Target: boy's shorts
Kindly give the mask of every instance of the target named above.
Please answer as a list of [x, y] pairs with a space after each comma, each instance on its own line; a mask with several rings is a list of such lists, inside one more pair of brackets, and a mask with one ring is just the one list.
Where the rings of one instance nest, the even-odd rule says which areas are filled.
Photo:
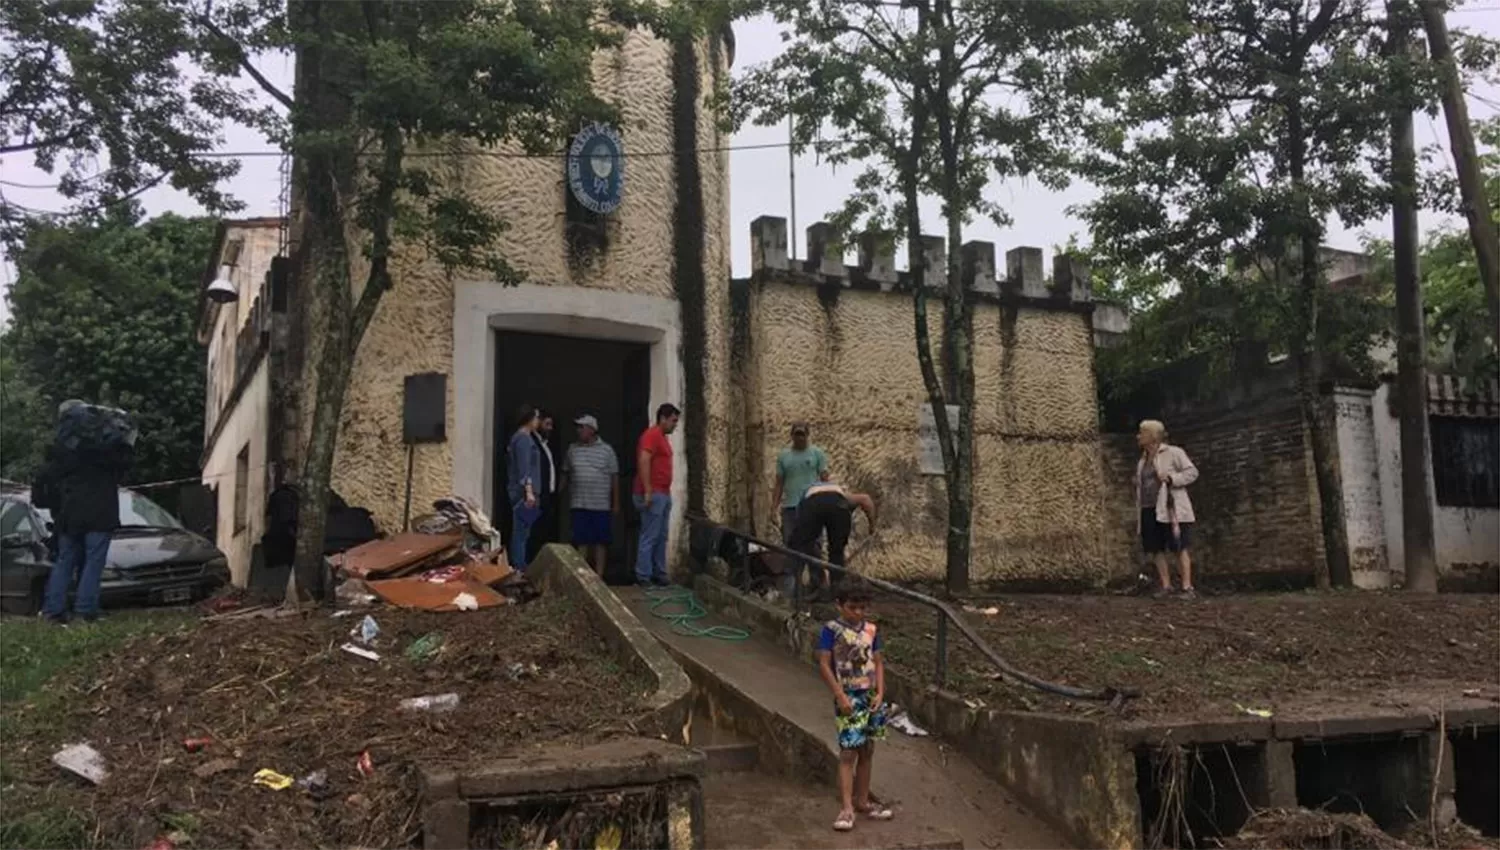
[[842, 750], [851, 750], [860, 749], [870, 742], [881, 740], [885, 737], [886, 707], [884, 703], [872, 711], [870, 705], [873, 694], [867, 690], [845, 690], [845, 695], [852, 705], [853, 711], [848, 715], [839, 714], [836, 704], [835, 709], [838, 746]]

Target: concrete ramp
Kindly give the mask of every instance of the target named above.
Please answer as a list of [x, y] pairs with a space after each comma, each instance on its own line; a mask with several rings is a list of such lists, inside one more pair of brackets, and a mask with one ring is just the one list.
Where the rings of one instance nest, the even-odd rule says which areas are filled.
[[[932, 737], [914, 738], [892, 729], [875, 754], [873, 793], [896, 810], [897, 818], [886, 825], [863, 821], [847, 837], [834, 834], [830, 825], [837, 812], [836, 765], [832, 700], [816, 671], [774, 644], [775, 634], [738, 642], [675, 634], [671, 622], [654, 615], [645, 592], [633, 588], [616, 590], [621, 599], [681, 663], [694, 683], [694, 726], [710, 723], [718, 734], [728, 731], [757, 744], [762, 771], [805, 784], [806, 792], [787, 795], [749, 774], [724, 774], [704, 787], [710, 847], [798, 846], [839, 848], [874, 847], [1060, 848], [1068, 846], [1058, 833], [1019, 803], [961, 754]], [[711, 615], [692, 624], [698, 628], [730, 624]], [[708, 731], [699, 729], [689, 735], [695, 742]]]

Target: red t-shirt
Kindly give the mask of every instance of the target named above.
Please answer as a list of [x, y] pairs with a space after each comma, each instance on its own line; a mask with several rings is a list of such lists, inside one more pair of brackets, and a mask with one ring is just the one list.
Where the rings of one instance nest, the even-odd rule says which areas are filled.
[[[644, 431], [638, 441], [637, 456], [644, 451], [651, 456], [650, 473], [650, 486], [653, 493], [670, 494], [673, 478], [673, 452], [668, 439], [659, 426], [652, 426]], [[638, 474], [633, 484], [633, 493], [644, 494]]]

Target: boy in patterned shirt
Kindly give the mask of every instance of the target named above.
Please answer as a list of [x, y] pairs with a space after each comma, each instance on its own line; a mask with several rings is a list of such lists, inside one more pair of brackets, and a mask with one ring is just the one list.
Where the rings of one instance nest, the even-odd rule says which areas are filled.
[[884, 738], [885, 717], [884, 698], [884, 668], [881, 639], [876, 624], [865, 619], [873, 596], [869, 585], [856, 578], [851, 577], [840, 583], [834, 595], [839, 617], [825, 624], [821, 633], [817, 654], [822, 677], [834, 695], [838, 744], [840, 753], [839, 782], [842, 808], [834, 824], [835, 831], [853, 830], [856, 814], [875, 820], [890, 820], [894, 815], [889, 809], [873, 801], [870, 795], [874, 741]]

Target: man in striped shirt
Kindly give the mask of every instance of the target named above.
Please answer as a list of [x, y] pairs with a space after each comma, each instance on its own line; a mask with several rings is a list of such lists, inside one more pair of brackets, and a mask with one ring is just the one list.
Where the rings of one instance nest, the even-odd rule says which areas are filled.
[[618, 462], [613, 448], [598, 437], [598, 424], [595, 417], [586, 414], [575, 419], [580, 441], [569, 446], [565, 458], [562, 488], [568, 492], [572, 544], [583, 553], [600, 577], [604, 576], [608, 548], [612, 540], [613, 517], [619, 511]]

